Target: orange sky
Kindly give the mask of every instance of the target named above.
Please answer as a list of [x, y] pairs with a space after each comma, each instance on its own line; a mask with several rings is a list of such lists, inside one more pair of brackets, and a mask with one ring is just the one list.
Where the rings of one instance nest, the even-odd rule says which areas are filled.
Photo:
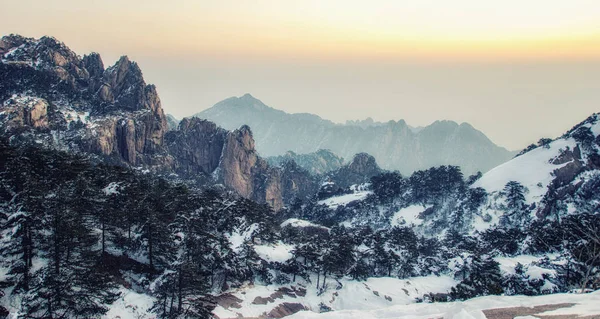
[[1, 4], [2, 12], [12, 12], [0, 21], [0, 29], [38, 35], [46, 33], [60, 33], [64, 37], [77, 38], [82, 45], [92, 47], [101, 43], [108, 46], [107, 50], [161, 54], [184, 56], [197, 55], [228, 55], [243, 52], [255, 57], [268, 58], [284, 56], [309, 57], [314, 59], [351, 58], [373, 59], [405, 57], [442, 59], [563, 58], [596, 58], [600, 53], [600, 2], [585, 0], [516, 0], [498, 1], [458, 0], [447, 2], [428, 0], [413, 1], [403, 0], [390, 1], [318, 0], [292, 1], [278, 0], [166, 1], [66, 0], [44, 1], [21, 0]]

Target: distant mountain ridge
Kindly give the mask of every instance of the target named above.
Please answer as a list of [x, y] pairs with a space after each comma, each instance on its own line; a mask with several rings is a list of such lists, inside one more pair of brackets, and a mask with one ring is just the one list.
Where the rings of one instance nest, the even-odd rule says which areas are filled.
[[382, 123], [369, 119], [362, 121], [349, 121], [345, 124], [337, 124], [313, 114], [303, 113], [291, 114], [269, 107], [248, 93], [240, 97], [233, 97], [222, 101], [194, 116], [212, 121], [228, 130], [232, 130], [248, 124], [252, 128], [257, 145], [257, 151], [263, 156], [279, 156], [291, 151], [297, 154], [313, 153], [321, 149], [328, 149], [342, 158], [351, 158], [358, 153], [372, 154], [383, 169], [396, 170], [408, 175], [414, 171], [440, 165], [459, 165], [465, 173], [470, 174], [479, 171], [484, 172], [512, 158], [514, 153], [496, 145], [482, 133], [467, 123], [458, 124], [452, 121], [437, 121], [426, 127], [411, 127], [403, 120]]
[[299, 166], [308, 171], [312, 174], [317, 175], [327, 173], [341, 168], [344, 164], [344, 159], [338, 156], [329, 150], [324, 150], [322, 149], [315, 152], [306, 154], [297, 154], [291, 151], [286, 152], [284, 155], [269, 157], [265, 159], [273, 166], [280, 166], [289, 161], [295, 161]]

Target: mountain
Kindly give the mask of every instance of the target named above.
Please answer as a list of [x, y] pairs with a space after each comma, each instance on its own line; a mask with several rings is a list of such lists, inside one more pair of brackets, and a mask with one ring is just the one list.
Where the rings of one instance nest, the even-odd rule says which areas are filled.
[[4, 135], [14, 143], [36, 144], [63, 150], [91, 154], [107, 162], [136, 168], [202, 185], [220, 183], [244, 197], [268, 204], [277, 211], [285, 205], [284, 198], [291, 201], [295, 197], [306, 198], [315, 193], [318, 182], [302, 169], [291, 172], [279, 167], [272, 167], [256, 153], [252, 131], [247, 125], [227, 131], [210, 122], [196, 119], [185, 119], [179, 122], [165, 115], [155, 86], [146, 84], [139, 65], [123, 55], [113, 66], [105, 68], [100, 54], [94, 53], [80, 57], [61, 42], [51, 37], [36, 39], [13, 35], [0, 38], [0, 127]]
[[330, 172], [341, 168], [344, 163], [344, 159], [338, 156], [329, 150], [317, 150], [316, 152], [305, 154], [297, 154], [291, 151], [286, 152], [284, 155], [268, 157], [266, 159], [272, 166], [279, 166], [288, 161], [294, 161], [300, 166], [314, 175], [318, 175]]
[[[517, 157], [483, 174], [465, 177], [458, 166], [444, 165], [415, 171], [409, 176], [380, 169], [374, 156], [358, 152], [349, 162], [323, 174], [313, 175], [289, 157], [272, 166], [257, 153], [253, 132], [246, 124], [229, 131], [208, 120], [193, 117], [180, 120], [176, 129], [170, 131], [155, 88], [145, 83], [139, 66], [125, 56], [106, 69], [99, 55], [92, 53], [81, 58], [53, 37], [34, 39], [11, 35], [0, 40], [0, 317], [53, 318], [281, 318], [295, 313], [295, 318], [387, 317], [405, 313], [416, 317], [480, 318], [509, 313], [511, 317], [534, 315], [551, 307], [561, 314], [598, 315], [593, 305], [599, 293], [579, 294], [598, 288], [600, 277], [600, 114], [594, 114], [555, 140], [544, 139], [522, 151]], [[308, 157], [306, 167], [319, 168], [313, 161], [328, 157], [335, 164], [337, 158], [327, 151]], [[545, 307], [492, 308], [526, 304]], [[428, 129], [407, 128], [416, 135]], [[360, 126], [381, 127], [369, 120]]]
[[[397, 173], [373, 171], [368, 189], [356, 189], [351, 192], [326, 192], [322, 189], [319, 195], [320, 203], [330, 206], [328, 211], [319, 206], [305, 207], [292, 217], [326, 225], [343, 224], [358, 227], [367, 226], [379, 228], [406, 225], [424, 235], [439, 235], [452, 231], [474, 234], [497, 228], [526, 228], [539, 222], [543, 223], [547, 220], [558, 220], [582, 213], [594, 213], [600, 209], [600, 197], [597, 191], [600, 187], [600, 114], [595, 114], [554, 140], [549, 140], [529, 147], [518, 156], [496, 167], [482, 175], [473, 175], [466, 179], [458, 167], [442, 166], [414, 172], [410, 177], [404, 177]], [[335, 185], [341, 182], [331, 181]]]
[[382, 168], [390, 170], [397, 170], [406, 175], [414, 171], [440, 165], [459, 165], [465, 173], [470, 174], [480, 171], [484, 172], [512, 158], [515, 154], [496, 145], [482, 133], [466, 123], [458, 124], [451, 121], [437, 121], [428, 126], [416, 128], [409, 126], [402, 120], [383, 123], [368, 119], [364, 121], [350, 121], [344, 125], [340, 125], [311, 114], [289, 114], [266, 105], [249, 94], [239, 97], [232, 97], [218, 103], [194, 116], [212, 121], [227, 129], [235, 129], [245, 124], [253, 128], [258, 152], [264, 156], [281, 156], [290, 151], [297, 154], [306, 154], [315, 152], [321, 149], [327, 149], [344, 158], [351, 158], [358, 153], [367, 153], [373, 155]]

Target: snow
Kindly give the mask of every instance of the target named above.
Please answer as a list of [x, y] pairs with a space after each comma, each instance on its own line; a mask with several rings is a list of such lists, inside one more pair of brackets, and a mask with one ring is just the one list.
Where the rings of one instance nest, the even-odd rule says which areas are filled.
[[280, 227], [283, 228], [287, 226], [294, 227], [316, 227], [325, 229], [329, 229], [328, 228], [311, 222], [299, 219], [293, 218], [291, 218], [284, 221], [284, 222], [280, 224]]
[[109, 311], [102, 317], [106, 319], [153, 319], [157, 318], [156, 315], [150, 313], [150, 310], [155, 300], [154, 298], [148, 295], [139, 293], [125, 288], [120, 288], [121, 297], [111, 305]]
[[596, 122], [594, 123], [590, 123], [583, 126], [588, 127], [589, 127], [592, 133], [596, 136], [600, 135], [600, 122], [598, 119], [598, 117], [600, 113], [597, 113], [596, 118]]
[[[231, 318], [244, 317], [259, 317], [265, 313], [268, 313], [282, 303], [286, 302], [293, 303], [300, 303], [312, 311], [318, 311], [322, 303], [342, 313], [349, 310], [374, 310], [395, 305], [408, 305], [416, 302], [416, 298], [422, 298], [423, 294], [448, 292], [450, 288], [458, 284], [451, 277], [445, 276], [438, 277], [433, 275], [425, 277], [417, 277], [405, 279], [392, 278], [388, 277], [382, 278], [370, 278], [365, 281], [356, 281], [344, 278], [337, 280], [327, 277], [325, 290], [322, 294], [315, 288], [317, 277], [313, 273], [310, 284], [297, 277], [298, 282], [295, 286], [283, 285], [261, 285], [249, 286], [229, 293], [242, 300], [239, 308], [226, 309], [218, 305], [214, 313], [221, 318]], [[306, 288], [306, 293], [305, 297], [284, 295], [269, 302], [265, 305], [252, 303], [257, 297], [268, 298], [281, 287], [286, 287], [291, 289]], [[354, 318], [364, 318], [363, 313]], [[338, 318], [350, 318], [345, 315]]]
[[548, 186], [553, 179], [552, 172], [567, 164], [555, 165], [548, 162], [559, 155], [561, 149], [574, 148], [577, 143], [571, 138], [566, 139], [559, 139], [549, 144], [550, 148], [539, 147], [498, 166], [484, 174], [481, 178], [474, 183], [471, 187], [482, 187], [489, 193], [498, 192], [502, 191], [506, 184], [510, 181], [516, 181], [528, 188], [528, 192], [525, 194], [526, 202], [531, 203], [541, 200], [547, 190]]
[[309, 311], [303, 311], [287, 317], [291, 319], [326, 319], [349, 318], [384, 318], [388, 319], [397, 318], [417, 319], [436, 318], [470, 319], [474, 318], [479, 319], [486, 318], [482, 310], [501, 308], [524, 307], [531, 307], [550, 304], [575, 303], [573, 307], [567, 307], [528, 316], [526, 318], [534, 318], [545, 315], [568, 315], [591, 316], [600, 314], [600, 290], [587, 294], [556, 294], [530, 297], [526, 296], [488, 296], [476, 298], [461, 302], [433, 303], [422, 303], [406, 305], [398, 305], [376, 309], [369, 309], [336, 311], [324, 313], [317, 313]]
[[480, 310], [458, 304], [444, 313], [443, 318], [446, 319], [486, 319], [485, 314]]
[[267, 313], [280, 304], [286, 301], [285, 297], [276, 299], [272, 302], [263, 305], [259, 304], [254, 304], [253, 301], [258, 297], [266, 298], [277, 292], [275, 291], [282, 286], [274, 285], [265, 286], [261, 285], [251, 286], [240, 288], [238, 291], [231, 293], [243, 301], [240, 302], [241, 308], [226, 309], [221, 306], [218, 306], [214, 309], [213, 313], [221, 319], [228, 318], [239, 318], [238, 314], [243, 314], [243, 317], [260, 317], [262, 314]]
[[7, 280], [8, 276], [9, 268], [1, 267], [0, 268], [0, 282], [3, 282]]
[[293, 257], [291, 252], [294, 248], [294, 245], [289, 245], [279, 242], [273, 245], [258, 245], [254, 246], [254, 248], [259, 257], [264, 260], [270, 262], [277, 262], [282, 263], [288, 260]]
[[408, 225], [413, 224], [419, 226], [422, 222], [422, 220], [418, 218], [419, 214], [433, 206], [431, 205], [425, 205], [427, 206], [419, 205], [412, 205], [401, 209], [395, 213], [391, 220], [391, 226], [403, 225], [403, 222]]
[[105, 195], [109, 196], [115, 194], [119, 194], [119, 190], [120, 186], [119, 183], [115, 182], [112, 182], [102, 190]]
[[545, 257], [538, 257], [530, 255], [518, 255], [520, 256], [508, 257], [497, 257], [493, 259], [499, 263], [500, 270], [504, 274], [515, 274], [515, 268], [519, 262], [523, 266], [525, 273], [531, 279], [544, 279], [543, 276], [544, 274], [552, 277], [556, 277], [556, 271], [552, 269], [547, 269], [537, 266], [536, 263], [538, 263]]
[[89, 122], [89, 117], [90, 113], [88, 112], [80, 112], [67, 108], [61, 111], [65, 120], [69, 123], [73, 121], [80, 121], [84, 124], [88, 124]]
[[245, 230], [236, 229], [232, 234], [226, 234], [225, 237], [229, 240], [231, 249], [237, 253], [241, 251], [243, 244], [249, 241], [253, 233], [257, 230], [259, 225], [255, 223], [251, 225]]
[[318, 202], [319, 205], [326, 205], [330, 208], [336, 208], [339, 206], [343, 206], [355, 201], [364, 200], [368, 195], [372, 194], [373, 191], [361, 190], [350, 194], [341, 195], [332, 197]]

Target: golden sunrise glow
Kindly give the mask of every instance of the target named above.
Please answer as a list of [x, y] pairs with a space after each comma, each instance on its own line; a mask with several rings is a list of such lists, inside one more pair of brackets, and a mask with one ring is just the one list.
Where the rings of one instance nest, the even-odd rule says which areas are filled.
[[6, 17], [0, 25], [6, 31], [21, 24], [30, 29], [59, 30], [57, 36], [67, 33], [84, 32], [88, 41], [97, 43], [99, 39], [118, 45], [152, 54], [225, 56], [243, 52], [249, 57], [273, 58], [280, 55], [329, 59], [382, 58], [407, 57], [437, 59], [543, 59], [566, 58], [594, 59], [600, 56], [600, 2], [581, 0], [566, 1], [512, 0], [499, 2], [467, 0], [447, 2], [425, 0], [419, 1], [312, 1], [284, 1], [278, 0], [226, 1], [85, 1], [61, 0], [62, 5], [29, 0], [10, 5], [16, 7], [17, 14]]

